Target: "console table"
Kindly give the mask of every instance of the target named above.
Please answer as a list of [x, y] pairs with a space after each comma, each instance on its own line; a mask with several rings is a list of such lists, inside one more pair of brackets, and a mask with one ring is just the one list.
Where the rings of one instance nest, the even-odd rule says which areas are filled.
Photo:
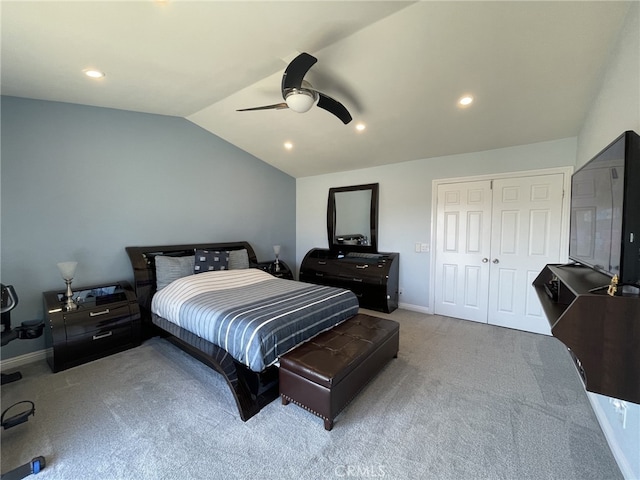
[[606, 287], [611, 283], [611, 278], [590, 268], [576, 265], [547, 265], [533, 283], [554, 336], [560, 340], [568, 349], [588, 391], [640, 404], [640, 297], [636, 294], [608, 295]]
[[314, 248], [305, 255], [301, 265], [299, 277], [300, 281], [343, 288], [353, 291], [358, 298], [361, 307], [389, 313], [398, 308], [399, 286], [399, 253], [370, 253], [350, 252], [345, 254], [335, 253], [328, 249]]

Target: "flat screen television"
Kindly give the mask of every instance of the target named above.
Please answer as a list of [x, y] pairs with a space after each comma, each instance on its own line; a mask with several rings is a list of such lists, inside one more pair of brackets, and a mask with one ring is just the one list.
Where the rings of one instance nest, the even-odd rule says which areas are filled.
[[640, 136], [632, 131], [626, 131], [572, 175], [569, 259], [573, 261], [611, 276], [618, 275], [619, 285], [632, 285], [640, 288]]

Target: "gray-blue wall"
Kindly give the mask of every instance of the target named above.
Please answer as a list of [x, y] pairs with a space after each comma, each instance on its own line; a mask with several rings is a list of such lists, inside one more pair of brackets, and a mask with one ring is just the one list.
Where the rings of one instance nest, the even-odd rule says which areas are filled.
[[[261, 261], [273, 259], [273, 244], [282, 244], [281, 258], [295, 267], [295, 179], [182, 118], [137, 113], [125, 111], [3, 96], [1, 100], [1, 282], [15, 286], [20, 303], [12, 312], [12, 324], [17, 325], [24, 320], [43, 319], [42, 291], [65, 288], [55, 263], [73, 260], [79, 262], [74, 285], [79, 286], [134, 278], [124, 247], [130, 245], [156, 245], [247, 240], [252, 245]], [[42, 337], [34, 340], [17, 340], [2, 348], [2, 359], [45, 349]]]

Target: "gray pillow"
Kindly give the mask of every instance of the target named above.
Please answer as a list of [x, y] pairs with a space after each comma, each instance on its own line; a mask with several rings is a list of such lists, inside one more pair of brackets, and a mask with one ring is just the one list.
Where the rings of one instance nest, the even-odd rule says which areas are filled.
[[229, 250], [229, 261], [228, 265], [230, 270], [235, 269], [245, 269], [249, 268], [249, 262], [248, 253], [246, 249], [242, 249], [238, 250]]
[[175, 280], [186, 276], [193, 275], [194, 271], [195, 256], [189, 256], [174, 257], [166, 256], [155, 256], [156, 279], [157, 290], [160, 290], [168, 285]]

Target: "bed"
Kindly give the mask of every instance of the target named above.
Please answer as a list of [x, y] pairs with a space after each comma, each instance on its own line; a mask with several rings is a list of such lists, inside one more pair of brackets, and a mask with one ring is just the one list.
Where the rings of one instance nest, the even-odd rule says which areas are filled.
[[134, 286], [141, 311], [145, 338], [159, 334], [224, 376], [236, 402], [241, 420], [246, 421], [278, 396], [278, 358], [301, 343], [357, 314], [359, 306], [356, 296], [347, 290], [275, 278], [260, 268], [254, 251], [248, 242], [221, 243], [139, 247], [126, 247], [134, 275]]

